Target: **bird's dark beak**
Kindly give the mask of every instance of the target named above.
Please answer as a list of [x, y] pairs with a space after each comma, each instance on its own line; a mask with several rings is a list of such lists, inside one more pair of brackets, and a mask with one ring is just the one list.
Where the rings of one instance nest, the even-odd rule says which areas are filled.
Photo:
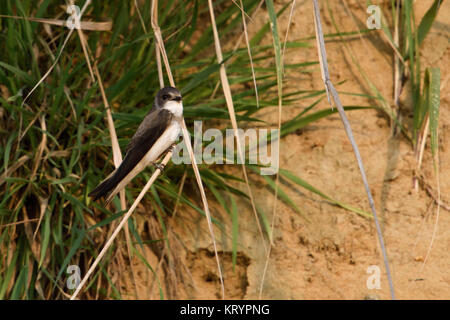
[[176, 97], [172, 97], [171, 100], [179, 102], [181, 102], [182, 98], [181, 96], [174, 96]]

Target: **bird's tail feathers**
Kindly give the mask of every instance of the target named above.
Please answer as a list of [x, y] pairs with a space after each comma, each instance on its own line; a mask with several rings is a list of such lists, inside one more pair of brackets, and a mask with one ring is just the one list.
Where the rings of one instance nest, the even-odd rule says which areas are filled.
[[112, 189], [114, 189], [114, 184], [110, 183], [113, 181], [111, 181], [116, 171], [115, 169], [107, 178], [106, 178], [93, 190], [87, 195], [92, 198], [94, 202], [95, 201], [102, 197], [107, 196], [109, 197], [109, 193], [110, 194]]
[[106, 195], [105, 206], [108, 205], [119, 191], [120, 190], [116, 190], [117, 188], [112, 189], [114, 190], [109, 191]]

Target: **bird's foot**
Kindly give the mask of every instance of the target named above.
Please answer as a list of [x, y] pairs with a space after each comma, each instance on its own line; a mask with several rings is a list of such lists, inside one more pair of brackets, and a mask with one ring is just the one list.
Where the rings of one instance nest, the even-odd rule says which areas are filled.
[[176, 146], [176, 144], [172, 144], [167, 150], [169, 152], [173, 152]]
[[160, 159], [164, 158], [169, 152], [173, 152], [176, 146], [176, 144], [173, 144], [167, 148], [159, 158]]
[[160, 163], [154, 163], [153, 165], [162, 172], [164, 170], [165, 166], [164, 164]]

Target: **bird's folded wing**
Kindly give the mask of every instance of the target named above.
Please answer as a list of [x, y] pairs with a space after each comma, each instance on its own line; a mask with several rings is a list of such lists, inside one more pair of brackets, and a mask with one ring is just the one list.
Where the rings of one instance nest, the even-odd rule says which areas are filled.
[[96, 188], [90, 193], [97, 199], [111, 192], [121, 180], [127, 176], [140, 161], [164, 132], [170, 123], [173, 117], [171, 113], [164, 109], [159, 109], [153, 108], [146, 116], [131, 139], [126, 149], [126, 154], [121, 164], [110, 177], [106, 179]]

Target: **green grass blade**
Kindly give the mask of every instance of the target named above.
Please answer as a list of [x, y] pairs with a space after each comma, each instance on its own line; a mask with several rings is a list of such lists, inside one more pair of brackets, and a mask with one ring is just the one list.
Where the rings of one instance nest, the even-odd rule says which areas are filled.
[[439, 120], [440, 98], [440, 68], [428, 68], [426, 72], [424, 88], [429, 92], [424, 96], [429, 98], [427, 102], [430, 121], [431, 147], [433, 158], [435, 162], [438, 150], [438, 140]]
[[426, 36], [429, 32], [436, 17], [438, 13], [443, 0], [435, 0], [422, 19], [418, 27], [417, 31], [418, 35], [417, 34], [418, 43], [419, 47], [421, 45]]
[[284, 169], [280, 169], [280, 174], [287, 178], [296, 184], [318, 195], [328, 201], [343, 208], [356, 213], [361, 216], [366, 217], [373, 218], [372, 214], [360, 209], [356, 208], [334, 199], [327, 195], [322, 192], [291, 172]]

